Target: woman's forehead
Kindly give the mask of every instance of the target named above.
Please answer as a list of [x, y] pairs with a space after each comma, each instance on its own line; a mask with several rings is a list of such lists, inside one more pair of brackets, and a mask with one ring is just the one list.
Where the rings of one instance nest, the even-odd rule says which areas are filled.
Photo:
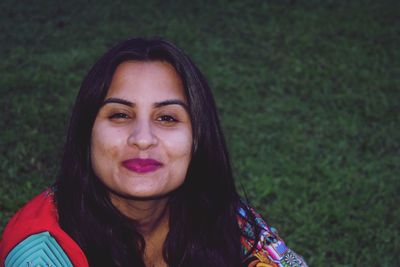
[[167, 99], [179, 99], [186, 102], [185, 92], [181, 78], [172, 65], [164, 61], [137, 61], [129, 60], [118, 65], [112, 77], [112, 79], [106, 98], [115, 97], [126, 99], [132, 102], [143, 101], [157, 102], [164, 101]]

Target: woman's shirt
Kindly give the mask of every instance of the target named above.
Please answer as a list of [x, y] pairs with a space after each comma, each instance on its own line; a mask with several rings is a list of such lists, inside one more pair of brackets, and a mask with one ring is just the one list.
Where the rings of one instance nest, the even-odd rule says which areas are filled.
[[[85, 255], [76, 242], [66, 233], [61, 228], [58, 223], [57, 209], [54, 203], [54, 192], [50, 189], [37, 196], [16, 213], [7, 225], [3, 233], [2, 239], [0, 242], [0, 267], [60, 266], [67, 267], [72, 266], [87, 267], [89, 266]], [[243, 262], [243, 267], [303, 267], [307, 266], [303, 259], [287, 247], [274, 228], [268, 226], [262, 218], [254, 210], [250, 208], [246, 212], [242, 207], [238, 211], [238, 223], [243, 233], [241, 240], [243, 252], [246, 256]], [[255, 228], [250, 222], [250, 217], [254, 217], [256, 222]], [[256, 239], [256, 232], [259, 232], [258, 237]], [[257, 227], [259, 231], [255, 230]]]
[[[244, 255], [246, 255], [243, 266], [250, 267], [307, 267], [307, 265], [303, 258], [287, 247], [283, 240], [279, 237], [275, 228], [269, 227], [259, 214], [255, 212], [252, 208], [248, 208], [247, 212], [244, 208], [239, 208], [238, 213], [238, 220], [239, 226], [242, 231], [241, 243]], [[251, 224], [250, 216], [248, 212], [251, 212], [252, 217], [254, 217], [256, 225], [255, 226]], [[255, 227], [257, 227], [259, 232], [257, 237]]]

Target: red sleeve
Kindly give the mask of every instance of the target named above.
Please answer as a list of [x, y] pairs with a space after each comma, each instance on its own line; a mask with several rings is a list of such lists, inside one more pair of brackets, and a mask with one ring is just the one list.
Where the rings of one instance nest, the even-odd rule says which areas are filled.
[[29, 202], [13, 216], [6, 226], [0, 242], [0, 267], [4, 267], [4, 261], [10, 251], [19, 243], [31, 235], [46, 231], [48, 231], [56, 240], [68, 256], [74, 266], [85, 267], [89, 266], [86, 258], [83, 252], [76, 242], [66, 233], [61, 229], [58, 223], [57, 211], [54, 204], [53, 191], [47, 190], [39, 195]]

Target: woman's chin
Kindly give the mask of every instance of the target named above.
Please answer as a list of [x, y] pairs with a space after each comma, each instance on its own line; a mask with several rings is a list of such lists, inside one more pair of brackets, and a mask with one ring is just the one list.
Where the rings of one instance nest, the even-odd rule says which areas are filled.
[[154, 200], [159, 200], [163, 199], [168, 198], [170, 194], [168, 193], [164, 193], [156, 191], [150, 190], [138, 190], [126, 191], [122, 192], [115, 192], [111, 191], [111, 198], [117, 198], [127, 200], [147, 201]]

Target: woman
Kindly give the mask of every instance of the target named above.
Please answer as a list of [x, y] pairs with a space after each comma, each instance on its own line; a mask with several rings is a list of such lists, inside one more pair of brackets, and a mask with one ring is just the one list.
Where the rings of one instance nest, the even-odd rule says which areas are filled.
[[120, 43], [105, 54], [92, 68], [83, 82], [73, 109], [64, 150], [59, 178], [53, 187], [37, 197], [15, 215], [5, 229], [0, 247], [1, 262], [7, 266], [45, 265], [62, 266], [230, 266], [306, 266], [305, 262], [285, 245], [277, 235], [254, 211], [241, 201], [234, 185], [229, 159], [211, 91], [204, 77], [187, 55], [170, 42], [160, 39], [132, 39]]

